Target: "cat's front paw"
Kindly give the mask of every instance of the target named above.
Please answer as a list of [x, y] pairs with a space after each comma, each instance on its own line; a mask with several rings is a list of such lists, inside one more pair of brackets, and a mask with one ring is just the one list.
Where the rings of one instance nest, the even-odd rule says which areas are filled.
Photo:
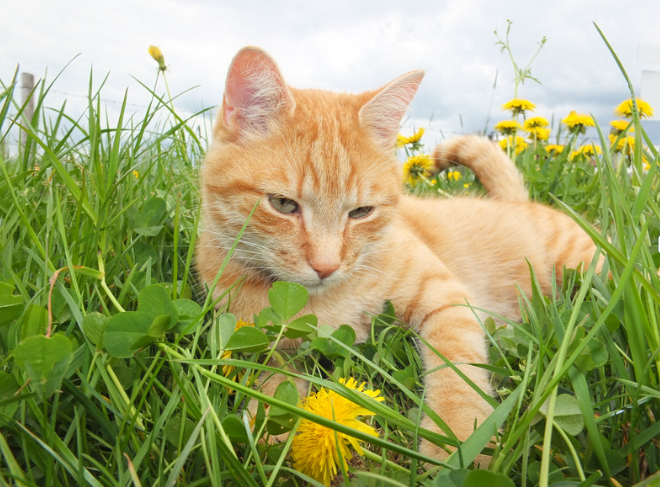
[[[423, 438], [419, 446], [418, 452], [430, 458], [434, 458], [438, 460], [444, 460], [453, 452], [454, 448], [449, 446], [441, 447]], [[473, 463], [476, 468], [486, 468], [490, 465], [491, 459], [490, 455], [480, 454], [474, 459]], [[488, 445], [493, 447], [495, 439]]]
[[[483, 408], [469, 412], [465, 412], [459, 416], [451, 417], [441, 414], [441, 416], [459, 440], [464, 442], [474, 431], [476, 422], [477, 427], [488, 417], [492, 410], [489, 405], [488, 408]], [[419, 452], [428, 457], [443, 460], [456, 450], [456, 448], [448, 445], [437, 445], [426, 439], [422, 439], [419, 446]], [[422, 419], [421, 427], [445, 435], [447, 434], [427, 416]], [[474, 460], [474, 465], [479, 468], [486, 468], [490, 463], [491, 457], [484, 454], [479, 454]], [[497, 438], [493, 438], [487, 446], [493, 447]]]

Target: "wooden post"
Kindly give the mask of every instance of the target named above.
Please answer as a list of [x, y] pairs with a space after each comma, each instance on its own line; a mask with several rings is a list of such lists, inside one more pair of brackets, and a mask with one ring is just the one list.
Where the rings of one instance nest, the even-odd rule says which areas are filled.
[[[21, 73], [21, 84], [20, 88], [21, 96], [21, 103], [25, 108], [23, 114], [31, 123], [34, 113], [34, 99], [31, 95], [34, 88], [34, 75], [30, 73]], [[27, 131], [21, 129], [20, 140], [22, 146], [25, 147], [27, 140]]]

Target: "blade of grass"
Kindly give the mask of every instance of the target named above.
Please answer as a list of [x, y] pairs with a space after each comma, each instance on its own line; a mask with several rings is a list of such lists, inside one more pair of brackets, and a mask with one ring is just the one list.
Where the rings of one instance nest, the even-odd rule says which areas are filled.
[[186, 444], [174, 464], [165, 485], [167, 487], [175, 487], [177, 484], [178, 477], [182, 470], [186, 461], [189, 456], [202, 429], [206, 418], [211, 408], [208, 408], [203, 414], [190, 436]]

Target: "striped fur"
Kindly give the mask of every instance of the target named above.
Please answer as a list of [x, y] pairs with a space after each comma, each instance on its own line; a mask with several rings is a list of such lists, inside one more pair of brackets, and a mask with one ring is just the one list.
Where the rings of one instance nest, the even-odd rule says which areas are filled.
[[[520, 318], [516, 285], [531, 293], [527, 260], [532, 264], [545, 293], [551, 291], [553, 267], [575, 267], [592, 259], [596, 246], [569, 217], [547, 207], [529, 201], [520, 175], [497, 147], [482, 138], [462, 137], [436, 150], [436, 160], [457, 162], [473, 168], [493, 199], [417, 199], [401, 193], [401, 164], [395, 159], [392, 127], [397, 127], [421, 80], [421, 71], [405, 75], [379, 90], [355, 95], [289, 88], [271, 57], [254, 47], [238, 53], [228, 75], [228, 88], [202, 172], [203, 230], [197, 248], [197, 267], [201, 281], [210, 286], [251, 209], [257, 208], [214, 293], [218, 296], [241, 279], [240, 292], [231, 292], [231, 311], [246, 320], [268, 305], [267, 291], [271, 283], [278, 280], [300, 283], [308, 289], [311, 298], [302, 313], [315, 313], [321, 322], [335, 326], [351, 324], [359, 340], [367, 339], [371, 315], [379, 313], [386, 299], [392, 300], [402, 320], [416, 328], [422, 338], [465, 372], [483, 391], [492, 392], [486, 371], [467, 364], [487, 362], [486, 344], [481, 326], [470, 309], [462, 305], [467, 303], [514, 319]], [[444, 368], [426, 376], [426, 400], [462, 440], [491, 412], [491, 407], [452, 371]], [[296, 202], [299, 212], [281, 213], [268, 198], [272, 195]], [[426, 369], [436, 369], [443, 362], [424, 345], [420, 350]], [[427, 441], [420, 446], [425, 454], [441, 458], [447, 453]], [[266, 80], [265, 95], [255, 98], [254, 79]], [[354, 219], [351, 212], [362, 207], [374, 207], [368, 215]], [[426, 417], [422, 426], [439, 431]], [[277, 380], [264, 388], [273, 391]]]

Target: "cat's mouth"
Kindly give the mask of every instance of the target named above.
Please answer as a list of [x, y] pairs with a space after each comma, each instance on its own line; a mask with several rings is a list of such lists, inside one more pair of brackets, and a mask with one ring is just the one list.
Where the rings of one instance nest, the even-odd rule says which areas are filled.
[[292, 282], [299, 284], [306, 288], [310, 295], [318, 295], [341, 282], [343, 280], [340, 276], [333, 274], [334, 275], [324, 278], [302, 278], [286, 277], [280, 276], [277, 280]]
[[316, 295], [320, 294], [336, 283], [335, 279], [328, 283], [328, 279], [324, 279], [314, 284], [302, 284], [307, 290], [310, 295]]
[[292, 282], [301, 285], [306, 288], [310, 295], [317, 295], [343, 280], [337, 276], [333, 275], [325, 278], [306, 278], [284, 273], [279, 273], [273, 270], [260, 268], [262, 269], [253, 269], [259, 276], [259, 280], [268, 283], [269, 286], [276, 282]]

